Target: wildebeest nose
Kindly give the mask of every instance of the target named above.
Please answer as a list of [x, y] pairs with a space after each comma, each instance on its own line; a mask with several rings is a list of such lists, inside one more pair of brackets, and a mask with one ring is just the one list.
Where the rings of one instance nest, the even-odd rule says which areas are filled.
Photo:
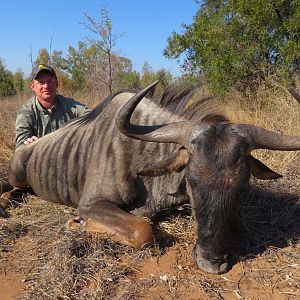
[[193, 259], [197, 266], [203, 271], [207, 273], [216, 274], [221, 274], [226, 273], [228, 269], [227, 254], [223, 255], [222, 257], [209, 259], [205, 258], [203, 254], [203, 250], [201, 250], [199, 246], [196, 244], [193, 251]]

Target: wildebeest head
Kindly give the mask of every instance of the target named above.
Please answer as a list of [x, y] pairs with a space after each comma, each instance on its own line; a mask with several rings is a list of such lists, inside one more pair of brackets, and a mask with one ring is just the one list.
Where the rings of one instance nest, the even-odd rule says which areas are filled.
[[258, 160], [251, 156], [251, 151], [255, 149], [288, 150], [300, 150], [300, 138], [274, 133], [255, 126], [242, 124], [230, 124], [226, 119], [219, 116], [209, 116], [200, 121], [195, 122], [190, 120], [154, 126], [142, 126], [131, 124], [130, 119], [135, 108], [141, 100], [157, 83], [157, 81], [129, 100], [120, 111], [116, 120], [116, 125], [121, 132], [132, 138], [140, 140], [163, 143], [176, 143], [182, 146], [178, 153], [143, 170], [140, 174], [147, 176], [158, 176], [185, 168], [185, 175], [187, 186], [187, 191], [193, 211], [198, 239], [193, 251], [193, 257], [199, 268], [209, 273], [220, 274], [226, 272], [228, 265], [227, 261], [230, 227], [237, 211], [241, 189], [248, 183], [251, 174], [261, 179], [275, 179], [282, 176], [271, 170]]

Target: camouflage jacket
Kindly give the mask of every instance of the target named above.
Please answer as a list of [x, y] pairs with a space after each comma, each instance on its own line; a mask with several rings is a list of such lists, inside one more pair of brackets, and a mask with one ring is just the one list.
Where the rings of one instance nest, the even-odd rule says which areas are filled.
[[29, 137], [34, 136], [41, 137], [49, 133], [54, 131], [59, 128], [66, 123], [75, 118], [83, 115], [91, 111], [86, 106], [76, 101], [72, 98], [66, 98], [60, 95], [57, 95], [55, 105], [49, 110], [43, 108], [38, 101], [34, 95], [28, 102], [27, 102], [21, 107], [17, 114], [16, 123], [16, 148], [24, 145], [24, 141]]

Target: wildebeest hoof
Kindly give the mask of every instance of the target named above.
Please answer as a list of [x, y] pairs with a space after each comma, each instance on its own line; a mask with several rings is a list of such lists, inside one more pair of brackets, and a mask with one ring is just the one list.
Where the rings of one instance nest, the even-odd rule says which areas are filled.
[[226, 272], [227, 272], [228, 268], [227, 255], [224, 255], [224, 256], [217, 259], [208, 259], [204, 258], [201, 252], [203, 251], [196, 249], [198, 248], [197, 244], [194, 248], [193, 253], [193, 259], [197, 266], [203, 271], [207, 273], [214, 274], [222, 274]]
[[69, 220], [65, 223], [65, 226], [67, 230], [82, 230], [82, 227], [84, 223], [84, 219], [82, 219], [82, 218], [78, 216]]

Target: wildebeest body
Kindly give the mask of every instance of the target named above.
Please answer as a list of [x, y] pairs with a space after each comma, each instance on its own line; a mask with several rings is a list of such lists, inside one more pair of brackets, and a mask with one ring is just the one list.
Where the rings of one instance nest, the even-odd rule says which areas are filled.
[[[91, 199], [98, 198], [100, 194], [103, 199], [108, 199], [126, 210], [134, 207], [134, 211], [138, 207], [143, 207], [147, 202], [148, 214], [152, 210], [153, 214], [162, 209], [181, 202], [187, 201], [186, 195], [177, 191], [183, 176], [183, 172], [166, 175], [164, 179], [160, 177], [143, 177], [136, 175], [139, 170], [143, 169], [148, 162], [157, 161], [177, 150], [179, 146], [175, 144], [148, 143], [131, 139], [125, 136], [116, 129], [114, 121], [115, 116], [126, 101], [134, 95], [130, 93], [122, 93], [113, 98], [98, 116], [91, 119], [87, 116], [75, 121], [39, 140], [39, 142], [31, 146], [32, 152], [27, 163], [26, 171], [28, 183], [38, 195], [47, 200], [75, 207], [85, 198]], [[138, 124], [159, 124], [182, 119], [177, 116], [171, 116], [170, 112], [160, 109], [158, 114], [156, 105], [146, 99], [140, 105], [133, 117]]]
[[275, 133], [249, 124], [231, 124], [224, 116], [216, 114], [201, 115], [197, 109], [198, 102], [194, 99], [190, 104], [190, 93], [177, 94], [186, 96], [188, 107], [175, 97], [166, 98], [166, 106], [171, 106], [175, 113], [160, 107], [146, 99], [139, 103], [156, 82], [136, 95], [125, 92], [109, 97], [89, 114], [74, 121], [64, 127], [32, 144], [16, 151], [12, 159], [9, 172], [9, 181], [13, 186], [22, 187], [30, 185], [38, 195], [48, 200], [76, 207], [83, 222], [76, 220], [68, 225], [76, 227], [79, 223], [88, 230], [111, 234], [112, 238], [137, 248], [152, 241], [152, 227], [140, 216], [152, 216], [160, 210], [189, 201], [191, 205], [198, 239], [193, 251], [194, 260], [201, 269], [207, 272], [217, 274], [225, 272], [228, 267], [227, 257], [229, 245], [230, 227], [237, 212], [241, 190], [249, 181], [250, 173], [261, 179], [277, 179], [279, 175], [251, 156], [251, 151], [258, 149], [283, 150], [300, 150], [300, 137]]

